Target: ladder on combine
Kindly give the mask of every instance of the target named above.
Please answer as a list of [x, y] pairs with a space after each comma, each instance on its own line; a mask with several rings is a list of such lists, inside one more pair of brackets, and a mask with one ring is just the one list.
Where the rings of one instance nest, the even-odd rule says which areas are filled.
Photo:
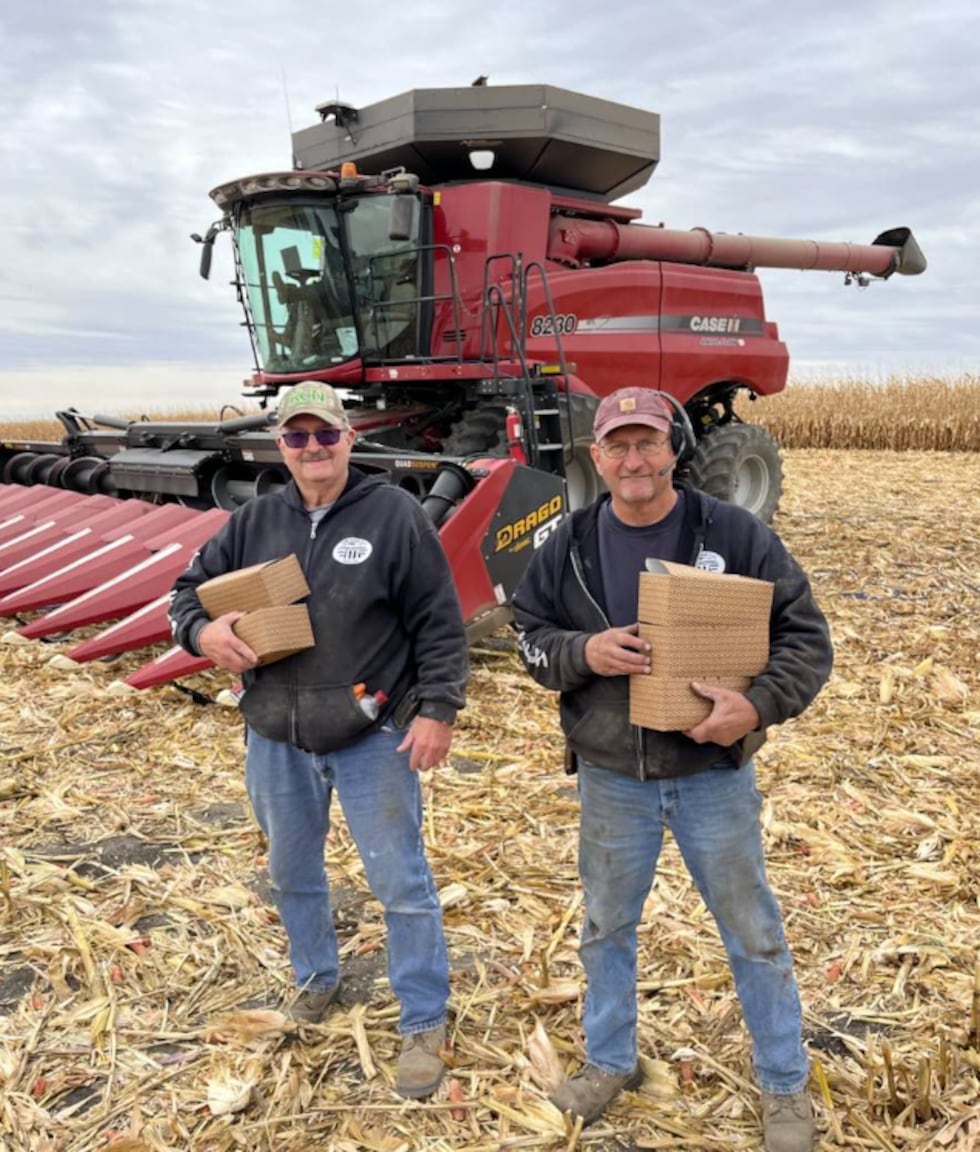
[[[568, 371], [545, 266], [537, 260], [525, 264], [521, 255], [513, 252], [489, 255], [485, 260], [482, 291], [476, 314], [462, 302], [454, 252], [448, 244], [427, 244], [399, 253], [402, 260], [409, 256], [418, 270], [423, 264], [423, 257], [440, 256], [445, 262], [449, 284], [442, 292], [417, 283], [399, 299], [374, 301], [365, 322], [375, 344], [371, 365], [404, 363], [404, 356], [381, 352], [387, 342], [383, 335], [392, 310], [413, 310], [415, 345], [409, 357], [431, 364], [442, 362], [463, 365], [464, 316], [478, 320], [480, 329], [479, 361], [489, 367], [488, 376], [477, 384], [477, 396], [487, 407], [502, 403], [520, 417], [528, 465], [564, 477], [573, 446], [570, 406], [562, 393], [567, 391]], [[554, 356], [547, 362], [529, 360], [526, 347], [528, 327], [527, 303], [529, 282], [538, 278], [552, 323], [546, 326], [554, 341]], [[433, 307], [438, 304], [450, 305], [455, 349], [444, 356], [425, 351]], [[506, 265], [502, 275], [491, 277], [501, 262]]]
[[[545, 268], [538, 260], [525, 265], [519, 255], [510, 253], [486, 258], [481, 326], [481, 359], [493, 363], [493, 386], [508, 399], [521, 418], [525, 432], [528, 462], [533, 467], [564, 477], [573, 444], [569, 407], [564, 421], [561, 395], [563, 382], [567, 390], [568, 372]], [[549, 328], [554, 336], [556, 356], [553, 362], [528, 361], [526, 345], [528, 323], [527, 308], [528, 284], [533, 274], [539, 277], [552, 322]], [[499, 283], [490, 283], [490, 265], [499, 259], [510, 263], [510, 292], [508, 297]], [[519, 376], [502, 374], [501, 361], [505, 359], [518, 363]], [[506, 338], [502, 354], [499, 333], [502, 321]]]

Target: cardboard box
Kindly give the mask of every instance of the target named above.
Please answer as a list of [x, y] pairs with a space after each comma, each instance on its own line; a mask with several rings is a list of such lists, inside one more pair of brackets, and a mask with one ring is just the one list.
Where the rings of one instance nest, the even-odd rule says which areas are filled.
[[297, 652], [314, 646], [314, 637], [306, 605], [293, 604], [266, 607], [250, 612], [236, 622], [232, 629], [255, 653], [262, 665], [283, 659]]
[[769, 625], [773, 588], [769, 582], [652, 560], [639, 578], [639, 634], [652, 644], [652, 674], [630, 677], [630, 719], [633, 724], [662, 731], [684, 730], [708, 717], [712, 703], [696, 695], [689, 685], [692, 680], [742, 691], [749, 687], [753, 677], [763, 670], [769, 660]]
[[309, 594], [309, 588], [296, 556], [292, 554], [281, 559], [248, 567], [221, 575], [200, 585], [197, 590], [202, 605], [212, 620], [231, 611], [251, 612], [258, 609], [291, 604]]
[[261, 664], [268, 664], [315, 645], [307, 606], [294, 602], [308, 595], [310, 590], [296, 556], [291, 554], [284, 558], [229, 572], [204, 583], [198, 587], [198, 596], [211, 620], [237, 610], [247, 614], [234, 624], [235, 633], [253, 649]]
[[657, 677], [697, 679], [702, 680], [712, 677], [745, 677], [749, 668], [759, 672], [768, 664], [769, 648], [768, 625], [765, 629], [737, 624], [732, 626], [687, 624], [667, 625], [645, 623], [640, 621], [638, 634], [651, 644], [651, 676]]
[[640, 575], [638, 619], [643, 622], [672, 626], [688, 624], [755, 627], [763, 620], [767, 627], [772, 603], [773, 586], [770, 582], [724, 573], [717, 573], [685, 565], [648, 559], [647, 570]]
[[630, 719], [632, 724], [661, 731], [683, 731], [699, 723], [709, 715], [712, 703], [698, 696], [690, 687], [691, 679], [743, 692], [752, 684], [750, 677], [696, 677], [674, 678], [646, 675], [631, 677], [630, 704]]

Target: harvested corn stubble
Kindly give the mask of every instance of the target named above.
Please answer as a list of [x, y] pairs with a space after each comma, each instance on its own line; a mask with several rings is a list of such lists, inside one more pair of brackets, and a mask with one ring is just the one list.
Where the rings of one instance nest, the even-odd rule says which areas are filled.
[[[662, 1148], [746, 1149], [759, 1147], [758, 1105], [746, 1036], [720, 941], [669, 837], [639, 933], [639, 1039], [646, 1079], [641, 1091], [625, 1094], [597, 1126], [575, 1133], [546, 1099], [549, 1085], [582, 1064], [581, 1013], [585, 983], [576, 951], [583, 916], [576, 870], [577, 801], [574, 780], [564, 776], [554, 697], [534, 686], [517, 663], [513, 635], [501, 631], [474, 651], [469, 705], [460, 715], [449, 765], [426, 776], [426, 835], [452, 960], [451, 1072], [431, 1102], [404, 1102], [391, 1091], [401, 1040], [385, 967], [385, 926], [337, 805], [327, 855], [343, 963], [341, 1000], [319, 1026], [286, 1027], [280, 1009], [294, 995], [282, 928], [269, 898], [265, 845], [248, 812], [240, 719], [234, 708], [197, 706], [172, 687], [115, 697], [110, 686], [146, 659], [145, 652], [67, 671], [50, 665], [55, 644], [0, 645], [0, 1148], [88, 1152], [115, 1147], [226, 1152], [241, 1148], [461, 1150]], [[837, 664], [832, 682], [806, 715], [774, 732], [757, 762], [770, 878], [780, 899], [801, 988], [822, 1151], [974, 1149], [980, 1132], [979, 819], [976, 779], [980, 723], [980, 536], [976, 526], [980, 454], [786, 451], [786, 494], [775, 526], [808, 571], [834, 631]], [[229, 675], [209, 672], [187, 683], [212, 698], [233, 684]]]

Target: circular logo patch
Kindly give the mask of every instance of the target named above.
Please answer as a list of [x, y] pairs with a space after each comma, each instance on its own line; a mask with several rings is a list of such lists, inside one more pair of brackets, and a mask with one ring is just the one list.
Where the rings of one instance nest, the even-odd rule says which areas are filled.
[[726, 565], [722, 556], [716, 552], [704, 550], [698, 555], [695, 565], [696, 568], [712, 572], [723, 573], [726, 569]]
[[349, 537], [340, 541], [335, 547], [332, 554], [333, 559], [342, 564], [353, 565], [362, 563], [372, 554], [373, 548], [369, 541], [354, 537]]

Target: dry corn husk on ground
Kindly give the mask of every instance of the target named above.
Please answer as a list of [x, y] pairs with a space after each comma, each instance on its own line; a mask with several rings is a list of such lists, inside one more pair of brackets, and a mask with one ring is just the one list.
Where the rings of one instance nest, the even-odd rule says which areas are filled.
[[[322, 1026], [294, 1031], [277, 1009], [290, 988], [283, 937], [265, 895], [264, 848], [244, 804], [240, 719], [233, 709], [197, 705], [174, 688], [117, 697], [110, 685], [142, 658], [67, 670], [49, 666], [58, 646], [0, 644], [0, 1146], [13, 1152], [304, 1150], [706, 1149], [716, 1152], [761, 1148], [747, 1042], [719, 941], [670, 843], [640, 931], [640, 1040], [647, 1081], [590, 1130], [570, 1128], [546, 1099], [546, 1086], [580, 1061], [581, 974], [575, 951], [582, 911], [575, 871], [576, 792], [563, 774], [553, 699], [529, 683], [504, 633], [475, 651], [471, 703], [461, 720], [452, 764], [427, 778], [427, 836], [444, 907], [453, 967], [450, 1073], [434, 1101], [409, 1104], [392, 1095], [396, 1011], [384, 976], [384, 929], [339, 815], [328, 852], [347, 979], [341, 1004]], [[808, 569], [834, 627], [838, 662], [832, 683], [806, 716], [776, 732], [759, 763], [771, 879], [781, 899], [803, 994], [823, 1150], [969, 1150], [980, 1148], [980, 807], [976, 803], [980, 694], [980, 455], [787, 452], [787, 490], [777, 527]], [[216, 674], [193, 683], [212, 697], [228, 682]]]

